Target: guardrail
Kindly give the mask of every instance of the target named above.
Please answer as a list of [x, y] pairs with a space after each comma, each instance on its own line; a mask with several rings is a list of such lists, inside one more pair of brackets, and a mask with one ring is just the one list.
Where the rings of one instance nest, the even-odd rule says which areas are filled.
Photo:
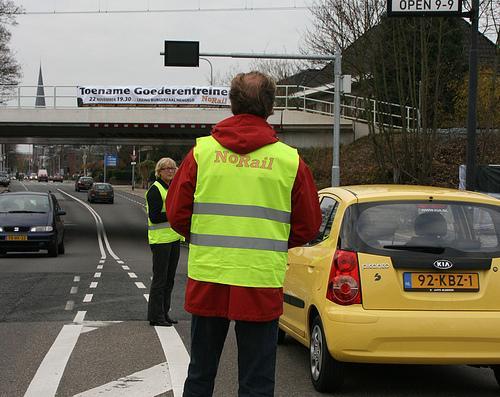
[[[418, 112], [415, 108], [353, 95], [343, 94], [341, 98], [341, 116], [344, 118], [367, 123], [374, 122], [376, 126], [382, 125], [400, 128], [415, 129], [418, 123]], [[275, 108], [280, 109], [299, 110], [307, 112], [332, 116], [334, 105], [333, 101], [334, 95], [332, 86], [325, 89], [319, 89], [310, 87], [293, 85], [278, 85]], [[37, 108], [36, 103], [38, 86], [16, 86], [0, 85], [0, 106], [7, 108]], [[50, 86], [44, 85], [44, 94], [45, 108], [78, 108], [77, 101], [77, 86]]]

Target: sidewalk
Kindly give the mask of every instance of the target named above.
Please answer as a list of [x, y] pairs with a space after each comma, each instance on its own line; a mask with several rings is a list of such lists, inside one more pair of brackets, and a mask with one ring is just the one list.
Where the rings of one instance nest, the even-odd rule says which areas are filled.
[[131, 194], [144, 198], [146, 193], [147, 189], [143, 189], [136, 186], [135, 187], [133, 191], [131, 185], [113, 185], [113, 189], [116, 191], [119, 191]]

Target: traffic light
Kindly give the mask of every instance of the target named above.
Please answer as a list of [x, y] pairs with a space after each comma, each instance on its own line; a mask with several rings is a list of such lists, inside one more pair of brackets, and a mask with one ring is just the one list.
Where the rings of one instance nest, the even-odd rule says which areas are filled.
[[164, 56], [164, 65], [167, 66], [194, 67], [199, 67], [199, 42], [191, 41], [164, 41], [164, 53], [160, 54]]

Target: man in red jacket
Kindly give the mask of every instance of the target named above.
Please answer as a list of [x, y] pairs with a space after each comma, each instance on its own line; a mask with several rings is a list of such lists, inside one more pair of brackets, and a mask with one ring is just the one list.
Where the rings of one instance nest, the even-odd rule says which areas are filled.
[[[259, 72], [239, 73], [232, 81], [230, 93], [232, 116], [220, 122], [213, 128], [211, 137], [200, 138], [184, 160], [170, 186], [166, 207], [171, 227], [190, 242], [185, 308], [192, 315], [191, 334], [191, 360], [184, 388], [184, 397], [212, 396], [219, 361], [230, 321], [234, 320], [238, 346], [239, 396], [274, 396], [274, 390], [278, 319], [283, 311], [283, 277], [286, 269], [286, 249], [305, 244], [316, 237], [321, 221], [321, 215], [316, 188], [310, 171], [295, 150], [279, 142], [275, 132], [266, 120], [273, 112], [276, 86], [271, 78]], [[272, 225], [274, 234], [285, 238], [263, 238], [251, 228], [260, 222]], [[248, 185], [259, 192], [250, 194], [257, 203], [239, 202], [233, 191], [244, 192]], [[262, 202], [273, 202], [273, 194], [289, 211], [262, 206]], [[226, 223], [228, 231], [219, 235], [206, 232], [223, 229]], [[246, 258], [265, 258], [257, 264]], [[266, 270], [261, 270], [262, 285], [258, 283], [260, 266]], [[233, 164], [222, 164], [228, 155]], [[273, 170], [275, 179], [271, 179], [269, 170]], [[231, 193], [223, 190], [231, 185]], [[220, 197], [219, 202], [214, 202], [213, 197]]]

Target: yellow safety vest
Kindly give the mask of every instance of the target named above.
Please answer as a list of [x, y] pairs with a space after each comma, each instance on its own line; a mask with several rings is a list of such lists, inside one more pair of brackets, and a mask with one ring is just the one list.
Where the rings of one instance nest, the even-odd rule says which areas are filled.
[[[153, 244], [168, 243], [176, 241], [181, 239], [181, 236], [172, 229], [169, 222], [156, 223], [152, 223], [148, 215], [148, 236], [149, 244]], [[161, 213], [166, 213], [165, 201], [168, 193], [168, 190], [164, 188], [160, 182], [156, 181], [150, 187], [156, 186], [160, 192], [163, 203], [162, 209]], [[146, 209], [149, 214], [148, 208], [147, 193], [149, 192], [149, 188], [146, 194]]]
[[287, 260], [288, 242], [290, 231], [291, 193], [297, 173], [299, 158], [297, 150], [279, 142], [265, 146], [245, 155], [235, 153], [219, 144], [212, 136], [198, 138], [193, 154], [198, 167], [196, 187], [190, 233], [190, 241], [188, 263], [188, 274], [191, 279], [233, 285], [253, 287], [279, 287], [283, 286]]

